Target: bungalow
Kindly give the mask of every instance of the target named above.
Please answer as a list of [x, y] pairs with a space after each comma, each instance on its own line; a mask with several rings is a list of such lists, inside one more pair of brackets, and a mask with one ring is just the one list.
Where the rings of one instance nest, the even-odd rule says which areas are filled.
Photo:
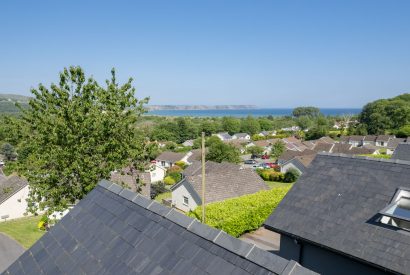
[[364, 138], [365, 138], [364, 136], [354, 135], [352, 136], [350, 136], [349, 139], [348, 143], [354, 146], [355, 147], [362, 146], [363, 144]]
[[258, 135], [262, 137], [265, 137], [272, 136], [276, 135], [276, 131], [261, 131]]
[[375, 146], [376, 144], [376, 142], [377, 136], [373, 135], [367, 135], [366, 137], [365, 135], [363, 142], [363, 146], [366, 145], [371, 145]]
[[288, 161], [298, 156], [302, 156], [315, 155], [317, 154], [317, 152], [313, 150], [305, 149], [307, 150], [301, 151], [286, 150], [278, 159], [277, 162], [280, 165], [282, 165]]
[[386, 154], [390, 155], [393, 154], [393, 153], [400, 143], [410, 142], [410, 139], [406, 138], [393, 138], [388, 141], [386, 149]]
[[294, 261], [289, 261], [231, 236], [220, 230], [212, 228], [174, 210], [107, 181], [102, 182], [93, 190], [58, 223], [10, 266], [4, 273], [9, 275], [20, 274], [174, 274], [274, 274], [305, 275], [315, 273], [301, 266]]
[[287, 127], [280, 129], [283, 131], [293, 132], [301, 130], [300, 129], [300, 127], [298, 126], [290, 126], [292, 127]]
[[236, 148], [240, 151], [241, 154], [244, 154], [246, 151], [246, 145], [250, 142], [244, 139], [233, 139], [231, 140], [224, 141], [225, 144], [229, 144]]
[[27, 201], [29, 193], [29, 187], [28, 182], [24, 179], [20, 177], [16, 176], [6, 177], [1, 174], [0, 183], [0, 222], [10, 219], [14, 219], [23, 217], [27, 215], [27, 210], [28, 205]]
[[345, 155], [335, 155], [319, 153], [310, 165], [308, 172], [304, 174], [288, 193], [264, 224], [265, 228], [280, 234], [280, 247], [279, 256], [296, 261], [320, 274], [408, 274], [410, 267], [410, 210], [409, 206], [410, 188], [410, 161], [384, 160], [362, 157], [353, 157]]
[[[206, 164], [206, 181], [205, 202], [209, 203], [250, 194], [269, 189], [265, 183], [257, 173], [251, 169], [244, 169], [239, 165], [228, 163], [219, 163], [208, 161]], [[185, 177], [178, 183], [171, 187], [172, 195], [172, 205], [178, 209], [186, 212], [194, 209], [202, 203], [201, 195], [202, 185], [201, 164], [198, 162], [188, 167], [184, 173]]]
[[182, 161], [185, 156], [186, 158], [186, 154], [184, 153], [177, 153], [169, 151], [166, 151], [162, 153], [156, 158], [156, 164], [161, 167], [167, 169], [173, 166], [176, 162], [181, 161]]
[[385, 135], [379, 135], [376, 140], [375, 143], [376, 146], [387, 147], [389, 141], [393, 138], [395, 138], [395, 136]]
[[220, 132], [222, 133], [213, 134], [213, 136], [215, 136], [219, 138], [223, 141], [225, 141], [235, 139], [227, 132]]
[[287, 150], [299, 151], [303, 151], [307, 149], [307, 147], [298, 139], [294, 137], [289, 137], [287, 138], [283, 138], [282, 140], [284, 143]]
[[333, 148], [335, 145], [335, 143], [329, 143], [321, 142], [317, 142], [313, 149], [314, 151], [319, 152], [331, 152]]
[[233, 135], [232, 138], [232, 139], [245, 140], [250, 140], [251, 138], [251, 136], [249, 134], [245, 133], [237, 133]]
[[187, 140], [181, 144], [185, 147], [192, 147], [194, 144], [194, 140], [190, 139], [192, 140]]
[[313, 160], [316, 156], [316, 154], [313, 154], [309, 155], [297, 156], [288, 161], [287, 161], [280, 166], [281, 171], [282, 173], [286, 173], [289, 169], [294, 169], [298, 171], [300, 175], [301, 175], [306, 172], [308, 167]]

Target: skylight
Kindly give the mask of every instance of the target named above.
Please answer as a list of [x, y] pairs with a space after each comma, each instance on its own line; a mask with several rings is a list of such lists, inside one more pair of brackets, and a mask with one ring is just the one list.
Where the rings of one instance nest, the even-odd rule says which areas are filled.
[[382, 216], [379, 221], [384, 224], [390, 225], [396, 227], [406, 230], [410, 231], [410, 190], [403, 188], [399, 188], [396, 192], [394, 196], [389, 205], [379, 212]]

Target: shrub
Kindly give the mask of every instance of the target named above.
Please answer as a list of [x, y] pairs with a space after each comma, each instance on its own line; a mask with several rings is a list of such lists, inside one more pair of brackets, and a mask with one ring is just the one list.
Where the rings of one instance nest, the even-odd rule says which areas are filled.
[[300, 174], [296, 169], [290, 168], [292, 169], [290, 169], [285, 173], [283, 181], [289, 183], [295, 182], [298, 178], [299, 178]]
[[[206, 206], [206, 223], [211, 226], [222, 230], [235, 237], [237, 237], [245, 233], [259, 228], [277, 206], [291, 187], [279, 187], [274, 189], [261, 191], [257, 193], [226, 200], [221, 202], [211, 203]], [[187, 215], [200, 219], [202, 215], [201, 205]]]
[[175, 164], [176, 166], [182, 168], [180, 169], [185, 169], [187, 165], [184, 161], [177, 161]]
[[179, 166], [175, 165], [171, 167], [167, 170], [167, 175], [174, 173], [180, 173], [182, 172], [182, 168]]
[[150, 193], [151, 200], [152, 199], [156, 198], [158, 195], [164, 193], [165, 193], [170, 191], [166, 188], [164, 183], [160, 182], [159, 183], [151, 184]]
[[270, 173], [269, 177], [269, 181], [284, 182], [284, 178], [285, 178], [284, 174], [280, 172], [275, 172], [277, 171]]
[[164, 183], [167, 185], [172, 185], [176, 183], [175, 179], [170, 176], [168, 176], [164, 178]]

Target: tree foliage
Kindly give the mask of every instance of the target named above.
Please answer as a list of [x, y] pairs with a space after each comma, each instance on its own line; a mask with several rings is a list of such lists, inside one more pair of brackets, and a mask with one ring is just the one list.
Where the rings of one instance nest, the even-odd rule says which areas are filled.
[[410, 124], [410, 94], [403, 94], [396, 97], [389, 99], [383, 99], [374, 101], [369, 103], [364, 106], [362, 111], [359, 116], [359, 120], [361, 124], [363, 124], [369, 134], [383, 134], [389, 130], [397, 130], [407, 124]]
[[222, 162], [227, 161], [225, 162], [238, 163], [240, 162], [240, 153], [238, 149], [233, 146], [229, 144], [226, 144], [221, 141], [217, 142], [215, 142], [210, 145], [208, 152], [206, 155], [206, 159], [209, 160], [221, 163]]
[[222, 125], [223, 131], [225, 131], [232, 135], [233, 134], [240, 132], [241, 128], [241, 120], [238, 119], [233, 117], [223, 117], [222, 120]]
[[271, 154], [272, 157], [277, 158], [281, 156], [285, 150], [285, 144], [280, 140], [278, 141], [272, 145]]
[[313, 107], [309, 106], [307, 107], [298, 107], [293, 110], [292, 115], [295, 117], [307, 116], [314, 117], [321, 115], [320, 109], [316, 107]]
[[13, 146], [9, 143], [5, 143], [1, 146], [0, 151], [0, 153], [4, 155], [7, 161], [8, 160], [13, 160], [17, 155]]
[[135, 90], [132, 86], [132, 78], [122, 85], [117, 84], [114, 68], [111, 73], [111, 79], [106, 81], [106, 87], [102, 87], [91, 77], [87, 79], [81, 67], [70, 67], [63, 70], [60, 74], [60, 84], [51, 84], [50, 89], [41, 84], [38, 88], [31, 90], [34, 98], [29, 101], [30, 108], [23, 111], [23, 121], [30, 131], [31, 135], [27, 137], [29, 141], [23, 150], [26, 151], [24, 158], [19, 158], [20, 172], [26, 176], [30, 183], [29, 210], [33, 212], [38, 209], [51, 211], [64, 209], [70, 204], [74, 204], [92, 190], [99, 180], [109, 178], [111, 171], [122, 167], [131, 161], [135, 167], [141, 167], [142, 158], [147, 157], [145, 150], [149, 144], [144, 137], [139, 136], [134, 126], [140, 114], [144, 112], [143, 106], [149, 99], [137, 100], [134, 96]]

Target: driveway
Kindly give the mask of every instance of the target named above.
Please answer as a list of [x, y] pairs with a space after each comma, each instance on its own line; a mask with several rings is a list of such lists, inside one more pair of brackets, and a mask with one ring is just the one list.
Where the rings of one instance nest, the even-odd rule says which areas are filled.
[[260, 248], [274, 253], [279, 251], [280, 243], [280, 235], [276, 233], [261, 227], [255, 231], [242, 235], [239, 239], [249, 243], [254, 244], [258, 247]]
[[18, 258], [24, 253], [25, 249], [18, 243], [14, 240], [10, 238], [6, 235], [2, 233], [0, 233], [0, 273], [1, 273], [6, 269]]

